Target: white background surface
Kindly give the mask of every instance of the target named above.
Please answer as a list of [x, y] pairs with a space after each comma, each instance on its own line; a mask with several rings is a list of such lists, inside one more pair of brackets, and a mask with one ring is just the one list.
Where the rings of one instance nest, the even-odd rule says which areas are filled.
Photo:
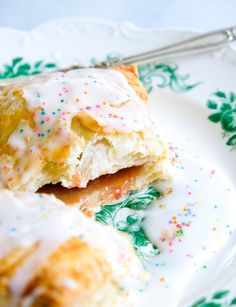
[[22, 29], [29, 29], [49, 20], [59, 18], [79, 16], [86, 16], [100, 18], [117, 21], [128, 20], [139, 26], [149, 27], [186, 28], [193, 28], [203, 30], [210, 30], [236, 24], [236, 0], [115, 0], [22, 0], [0, 0], [0, 26], [17, 28]]

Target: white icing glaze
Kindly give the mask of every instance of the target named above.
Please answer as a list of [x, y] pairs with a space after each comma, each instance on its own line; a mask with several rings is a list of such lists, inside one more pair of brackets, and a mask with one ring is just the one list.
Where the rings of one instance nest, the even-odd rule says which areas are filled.
[[[163, 191], [171, 187], [173, 192], [161, 199], [155, 201], [145, 212], [144, 228], [150, 240], [158, 246], [162, 253], [148, 263], [147, 270], [151, 273], [150, 283], [143, 293], [136, 307], [146, 306], [151, 307], [186, 307], [192, 304], [194, 295], [201, 297], [204, 291], [221, 279], [220, 272], [225, 274], [228, 269], [228, 265], [236, 256], [235, 244], [236, 232], [236, 190], [228, 178], [218, 169], [210, 163], [197, 158], [170, 146], [169, 149], [175, 154], [171, 160], [174, 167], [172, 181], [157, 184], [157, 189]], [[186, 297], [191, 297], [191, 301], [188, 305], [184, 301]]]
[[[72, 70], [67, 72], [58, 72], [16, 79], [9, 89], [7, 96], [8, 100], [17, 99], [14, 95], [18, 90], [25, 99], [27, 108], [30, 113], [31, 122], [22, 119], [6, 143], [16, 151], [1, 164], [3, 170], [0, 175], [0, 186], [15, 189], [24, 185], [28, 186], [32, 168], [36, 174], [38, 169], [42, 169], [44, 161], [51, 161], [60, 162], [59, 152], [65, 152], [61, 159], [61, 163], [70, 164], [69, 157], [74, 159], [71, 165], [79, 164], [78, 157], [83, 150], [85, 141], [82, 136], [77, 137], [71, 127], [72, 120], [77, 117], [92, 130], [98, 131], [102, 129], [101, 137], [119, 132], [120, 135], [135, 132], [145, 132], [146, 138], [142, 143], [142, 134], [137, 134], [137, 140], [141, 144], [144, 155], [148, 155], [148, 150], [153, 151], [158, 145], [152, 144], [148, 138], [151, 132], [153, 137], [152, 124], [147, 114], [144, 103], [127, 81], [126, 77], [121, 72], [110, 69], [89, 69]], [[87, 181], [84, 183], [81, 177], [81, 186], [86, 186]], [[72, 151], [77, 154], [72, 155]], [[54, 158], [55, 154], [59, 158]], [[34, 190], [34, 187], [28, 189]], [[95, 174], [92, 178], [96, 178]]]
[[3, 190], [0, 193], [0, 259], [2, 258], [17, 247], [23, 247], [32, 246], [35, 242], [40, 242], [40, 246], [17, 270], [10, 283], [10, 288], [13, 294], [14, 299], [19, 298], [25, 287], [33, 275], [38, 266], [61, 244], [70, 238], [74, 236], [78, 237], [90, 245], [101, 249], [105, 254], [113, 270], [114, 279], [129, 292], [141, 286], [143, 275], [144, 274], [140, 263], [133, 253], [128, 239], [118, 234], [112, 229], [106, 226], [101, 225], [85, 217], [78, 209], [64, 206], [61, 202], [52, 196], [37, 194], [20, 193], [16, 195], [9, 191]]
[[120, 132], [125, 132], [140, 131], [146, 128], [150, 128], [150, 121], [146, 115], [146, 111], [143, 103], [122, 73], [111, 69], [90, 69], [73, 70], [66, 72], [58, 72], [27, 78], [17, 82], [15, 86], [23, 89], [23, 96], [27, 102], [27, 106], [31, 112], [34, 112], [37, 133], [43, 133], [47, 136], [49, 130], [62, 128], [62, 132], [66, 129], [65, 127], [69, 128], [72, 118], [82, 112], [86, 113], [93, 117], [97, 122], [109, 132], [114, 129]]

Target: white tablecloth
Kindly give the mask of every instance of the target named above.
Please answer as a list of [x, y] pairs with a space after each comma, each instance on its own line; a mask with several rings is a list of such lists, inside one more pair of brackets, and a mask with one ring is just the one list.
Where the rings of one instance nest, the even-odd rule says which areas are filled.
[[87, 16], [117, 21], [128, 20], [139, 26], [149, 27], [186, 28], [185, 27], [203, 30], [209, 30], [224, 27], [235, 24], [236, 26], [236, 0], [115, 0], [22, 0], [0, 0], [0, 26], [24, 29], [30, 29], [38, 25], [51, 19], [78, 16]]

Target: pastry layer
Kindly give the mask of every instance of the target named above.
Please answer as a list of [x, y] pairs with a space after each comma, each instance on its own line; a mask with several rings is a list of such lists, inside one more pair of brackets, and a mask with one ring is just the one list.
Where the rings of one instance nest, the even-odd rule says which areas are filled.
[[138, 260], [131, 249], [128, 238], [118, 234], [107, 226], [101, 225], [87, 218], [76, 208], [66, 206], [54, 197], [41, 194], [17, 193], [4, 190], [0, 192], [0, 213], [1, 221], [0, 244], [0, 306], [30, 306], [67, 307], [80, 306], [93, 307], [128, 306], [129, 302], [134, 298], [146, 277]]
[[93, 216], [94, 214], [101, 205], [112, 203], [126, 196], [131, 191], [146, 187], [147, 183], [151, 182], [157, 179], [160, 181], [166, 179], [166, 175], [161, 164], [151, 162], [143, 165], [121, 170], [111, 175], [105, 175], [89, 182], [86, 188], [75, 188], [69, 189], [64, 187], [59, 184], [54, 185], [52, 184], [46, 185], [39, 190], [40, 193], [45, 193], [54, 195], [68, 205], [78, 206], [87, 216]]
[[[17, 80], [11, 85], [6, 86], [0, 94], [0, 186], [14, 190], [20, 190], [37, 191], [40, 187], [50, 183], [54, 184], [59, 183], [68, 188], [78, 187], [83, 188], [87, 186], [88, 182], [107, 174], [113, 174], [122, 169], [142, 165], [154, 165], [150, 172], [155, 173], [156, 164], [160, 170], [165, 154], [165, 149], [153, 130], [152, 124], [146, 112], [146, 106], [147, 94], [140, 84], [135, 66], [123, 66], [112, 69], [84, 69], [40, 75]], [[159, 176], [149, 176], [154, 180]]]

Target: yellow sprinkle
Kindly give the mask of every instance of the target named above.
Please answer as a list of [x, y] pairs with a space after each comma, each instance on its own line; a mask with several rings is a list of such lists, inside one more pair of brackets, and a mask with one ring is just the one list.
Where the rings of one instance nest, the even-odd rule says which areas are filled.
[[172, 193], [173, 191], [174, 190], [170, 187], [169, 187], [165, 189], [164, 194], [164, 195], [168, 195]]

